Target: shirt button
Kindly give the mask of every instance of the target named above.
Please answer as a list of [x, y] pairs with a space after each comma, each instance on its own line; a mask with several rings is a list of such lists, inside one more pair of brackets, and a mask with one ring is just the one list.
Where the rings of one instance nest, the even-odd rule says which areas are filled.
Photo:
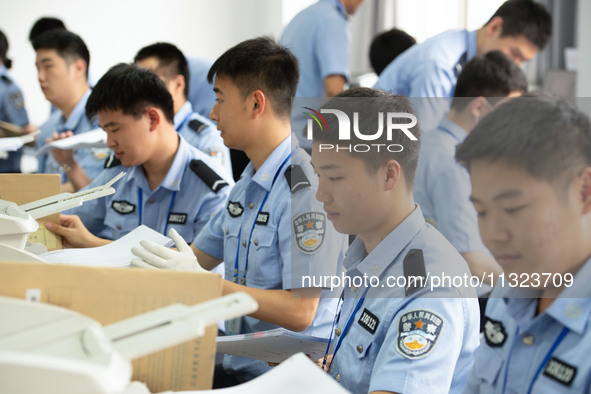
[[119, 224], [115, 227], [119, 230], [121, 230], [121, 228], [122, 228], [120, 224]]
[[523, 343], [528, 346], [531, 346], [534, 342], [534, 336], [532, 335], [527, 335], [523, 337]]
[[258, 246], [258, 242], [259, 241], [255, 240], [253, 242], [255, 246]]
[[154, 203], [154, 199], [152, 198], [151, 198], [146, 201], [150, 204], [153, 204]]
[[243, 247], [246, 247], [246, 241], [243, 241], [242, 244]]
[[254, 208], [254, 205], [251, 201], [248, 205], [249, 208], [252, 209]]
[[351, 285], [350, 289], [352, 292], [356, 292], [357, 288], [358, 287], [352, 286]]
[[335, 334], [338, 336], [342, 335], [341, 334], [341, 329], [337, 327], [335, 330]]
[[335, 380], [340, 383], [340, 374], [338, 374], [335, 376]]
[[225, 235], [228, 235], [229, 234], [229, 230], [227, 229], [225, 229]]
[[363, 350], [363, 346], [362, 345], [358, 345], [356, 348], [356, 350], [359, 352], [357, 353], [362, 353]]

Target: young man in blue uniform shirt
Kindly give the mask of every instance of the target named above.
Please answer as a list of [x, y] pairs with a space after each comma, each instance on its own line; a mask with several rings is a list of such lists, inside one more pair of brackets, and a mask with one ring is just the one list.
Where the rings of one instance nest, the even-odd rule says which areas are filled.
[[[285, 28], [280, 39], [280, 44], [288, 48], [298, 59], [300, 70], [300, 79], [295, 97], [310, 98], [331, 97], [344, 90], [349, 77], [351, 35], [349, 17], [355, 13], [363, 0], [321, 0], [303, 10], [294, 17]], [[301, 131], [306, 123], [299, 110], [294, 110], [292, 122], [293, 129], [302, 146], [308, 149], [311, 145], [309, 140], [302, 138]]]
[[[307, 154], [296, 143], [290, 127], [290, 110], [298, 79], [297, 61], [293, 55], [269, 38], [258, 38], [243, 42], [225, 52], [213, 65], [207, 78], [213, 81], [217, 99], [210, 117], [216, 121], [227, 146], [244, 151], [251, 161], [230, 193], [225, 209], [216, 214], [191, 245], [193, 253], [174, 252], [143, 241], [144, 249], [134, 248], [133, 252], [141, 258], [132, 262], [138, 266], [194, 270], [210, 269], [223, 260], [226, 268], [223, 294], [244, 290], [257, 300], [260, 309], [249, 316], [226, 322], [226, 334], [248, 333], [281, 327], [318, 336], [328, 337], [337, 300], [320, 298], [321, 289], [303, 285], [302, 276], [318, 274], [335, 275], [347, 239], [336, 233], [326, 218], [320, 203], [314, 199], [316, 184]], [[226, 355], [223, 364], [225, 370], [240, 382], [249, 380], [267, 371], [269, 367], [266, 362]]]
[[[483, 27], [475, 31], [459, 30], [449, 30], [435, 36], [420, 44], [414, 46], [395, 59], [382, 73], [375, 87], [409, 97], [416, 98], [419, 120], [424, 130], [430, 130], [436, 127], [441, 118], [449, 108], [449, 102], [440, 98], [452, 97], [459, 73], [466, 62], [476, 55], [485, 53], [492, 50], [500, 50], [514, 60], [518, 65], [533, 58], [536, 53], [544, 48], [551, 34], [551, 17], [542, 4], [529, 0], [508, 0], [500, 6], [495, 13]], [[424, 98], [435, 98], [430, 100]]]
[[[435, 280], [444, 274], [455, 279], [469, 275], [468, 265], [447, 240], [424, 220], [421, 210], [413, 200], [412, 187], [419, 151], [419, 128], [407, 126], [406, 133], [396, 130], [382, 133], [370, 142], [366, 131], [380, 130], [380, 117], [389, 114], [414, 114], [413, 109], [406, 98], [367, 88], [355, 88], [344, 92], [326, 103], [322, 108], [341, 111], [341, 116], [325, 115], [326, 125], [324, 130], [314, 127], [312, 162], [319, 181], [317, 198], [322, 202], [328, 218], [339, 232], [358, 236], [349, 248], [343, 263], [349, 281], [345, 281], [341, 309], [335, 320], [334, 332], [324, 366], [335, 380], [353, 393], [459, 393], [463, 389], [478, 341], [478, 306], [474, 290], [467, 285], [445, 285], [439, 288]], [[345, 116], [358, 124], [356, 132], [346, 139], [339, 139]], [[408, 124], [408, 118], [401, 117], [398, 123]], [[358, 130], [363, 130], [365, 140], [357, 136]]]
[[[187, 98], [192, 77], [189, 73], [187, 62], [182, 52], [175, 46], [169, 43], [156, 43], [140, 49], [133, 60], [136, 65], [152, 70], [164, 81], [173, 98], [175, 115], [174, 120], [175, 129], [187, 142], [221, 163], [231, 177], [232, 172], [229, 149], [224, 144], [215, 125], [207, 118], [193, 111], [192, 105]], [[212, 107], [215, 100], [215, 96], [211, 103]]]
[[[527, 81], [523, 72], [510, 58], [498, 51], [492, 51], [482, 55], [478, 55], [466, 64], [459, 77], [449, 113], [443, 118], [437, 128], [425, 134], [421, 142], [421, 147], [414, 186], [415, 201], [419, 204], [427, 221], [434, 225], [463, 256], [467, 262], [473, 275], [486, 277], [489, 284], [501, 270], [488, 251], [479, 236], [476, 212], [470, 200], [470, 184], [469, 175], [465, 168], [455, 161], [455, 147], [462, 142], [482, 117], [489, 113], [502, 98], [519, 96], [527, 90]], [[491, 291], [488, 286], [482, 293]]]
[[472, 186], [471, 198], [478, 213], [480, 233], [485, 244], [504, 270], [504, 281], [497, 281], [486, 309], [484, 339], [480, 345], [465, 393], [588, 393], [591, 389], [591, 359], [589, 355], [591, 340], [591, 294], [589, 283], [591, 276], [591, 134], [591, 121], [588, 116], [562, 100], [545, 97], [513, 99], [497, 108], [477, 125], [457, 151], [456, 158], [469, 169]]
[[224, 207], [232, 181], [221, 177], [219, 164], [211, 160], [209, 156], [188, 144], [173, 128], [173, 101], [163, 82], [152, 72], [135, 66], [120, 64], [109, 70], [96, 85], [87, 103], [86, 114], [90, 118], [98, 114], [98, 123], [107, 133], [107, 145], [115, 154], [107, 163], [106, 168], [89, 187], [101, 185], [122, 171], [128, 172], [115, 186], [115, 194], [91, 201], [82, 207], [71, 210], [74, 215], [62, 215], [61, 224], [47, 227], [63, 236], [67, 245], [77, 247], [88, 247], [101, 245], [121, 237], [142, 224], [164, 234], [173, 229], [185, 240], [191, 241], [207, 222], [211, 215]]
[[[11, 66], [12, 62], [7, 56], [7, 52], [9, 47], [8, 40], [2, 31], [0, 31], [0, 120], [19, 126], [27, 126], [29, 122], [26, 110], [24, 106], [24, 100], [21, 90], [8, 74], [8, 70]], [[22, 149], [14, 152], [0, 152], [0, 173], [19, 173], [21, 170]]]
[[[96, 122], [91, 122], [85, 115], [85, 106], [91, 92], [88, 82], [88, 67], [90, 60], [90, 54], [83, 40], [75, 34], [64, 30], [49, 30], [33, 40], [33, 46], [36, 52], [36, 63], [40, 86], [47, 100], [59, 110], [53, 112], [47, 122], [40, 127], [41, 133], [37, 138], [36, 149], [41, 148], [49, 139], [87, 132], [97, 127]], [[39, 155], [39, 173], [62, 173], [62, 182], [69, 184], [64, 186], [64, 191], [74, 191], [86, 186], [102, 171], [104, 162], [109, 149], [97, 148], [81, 148], [74, 152], [75, 162], [64, 162], [62, 155], [66, 154], [60, 150], [53, 150], [50, 154]]]

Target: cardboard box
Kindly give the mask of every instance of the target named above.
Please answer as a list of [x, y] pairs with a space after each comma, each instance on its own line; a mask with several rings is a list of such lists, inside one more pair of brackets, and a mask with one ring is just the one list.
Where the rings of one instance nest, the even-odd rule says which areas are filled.
[[[59, 306], [81, 313], [105, 325], [145, 312], [179, 302], [191, 305], [221, 296], [221, 277], [215, 274], [182, 272], [128, 268], [106, 268], [30, 263], [0, 263], [0, 295], [18, 298], [27, 298], [27, 291], [37, 297], [40, 293], [40, 301]], [[211, 389], [214, 368], [215, 340], [218, 327], [210, 326], [203, 337], [141, 358], [133, 362], [133, 380], [145, 382], [152, 392], [206, 389]]]
[[[60, 193], [60, 186], [61, 178], [59, 174], [0, 174], [0, 199], [13, 202], [19, 205], [27, 203], [55, 195]], [[29, 234], [28, 241], [32, 243], [40, 243], [45, 245], [49, 251], [58, 249], [62, 249], [61, 237], [52, 233], [45, 228], [44, 223], [47, 222], [59, 223], [61, 214], [58, 213], [38, 219], [39, 229], [35, 232]]]

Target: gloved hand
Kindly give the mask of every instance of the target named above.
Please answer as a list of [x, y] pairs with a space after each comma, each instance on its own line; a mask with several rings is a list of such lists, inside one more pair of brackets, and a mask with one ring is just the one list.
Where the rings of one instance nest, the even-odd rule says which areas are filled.
[[200, 266], [191, 248], [172, 227], [169, 232], [169, 236], [174, 242], [178, 251], [173, 250], [149, 241], [144, 240], [140, 242], [141, 247], [132, 247], [132, 253], [139, 258], [133, 258], [130, 265], [142, 268], [161, 269], [168, 269], [181, 271], [208, 272]]

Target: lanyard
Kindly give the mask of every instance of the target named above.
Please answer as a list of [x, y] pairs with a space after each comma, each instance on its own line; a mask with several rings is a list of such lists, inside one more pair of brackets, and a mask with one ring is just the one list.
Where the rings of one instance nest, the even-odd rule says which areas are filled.
[[[349, 317], [345, 326], [338, 340], [334, 350], [332, 359], [328, 367], [328, 372], [329, 372], [333, 362], [343, 340], [351, 326], [354, 319], [360, 307], [363, 302], [370, 287], [368, 286], [363, 293], [361, 297], [357, 303], [353, 311]], [[323, 368], [326, 364], [327, 358], [334, 330], [334, 326], [340, 319], [341, 311], [340, 309], [333, 323], [333, 330], [329, 339], [323, 362]], [[341, 297], [342, 298], [344, 294], [344, 289]]]
[[192, 114], [192, 112], [188, 113], [190, 114], [187, 114], [180, 124], [175, 128], [178, 133], [180, 130], [184, 125], [190, 117]]
[[[177, 192], [175, 190], [172, 194], [172, 196], [170, 204], [167, 215], [165, 219], [165, 225], [163, 234], [166, 236], [167, 234], [168, 223], [172, 210]], [[140, 187], [138, 187], [138, 211], [139, 215], [138, 226], [142, 224], [142, 214], [143, 200], [143, 196], [142, 191]]]
[[[259, 209], [257, 213], [254, 217], [254, 221], [253, 222], [248, 240], [248, 244], [246, 253], [245, 264], [242, 276], [240, 280], [240, 284], [245, 285], [246, 280], [246, 276], [248, 265], [248, 261], [249, 253], [251, 242], [252, 235], [254, 231], [257, 219], [262, 210], [272, 188], [276, 180], [282, 169], [293, 153], [291, 152], [284, 160], [279, 167], [275, 175], [274, 176], [270, 190], [267, 191], [263, 199]], [[239, 232], [237, 248], [235, 262], [234, 275], [234, 283], [238, 283], [239, 263], [239, 254], [240, 248], [241, 234], [242, 226]]]
[[461, 142], [450, 130], [440, 125], [439, 128], [440, 129], [445, 132], [449, 134], [459, 143]]
[[[527, 392], [528, 394], [532, 391], [534, 384], [545, 365], [547, 364], [551, 357], [553, 353], [565, 337], [569, 331], [568, 327], [564, 327], [539, 366], [531, 382]], [[503, 387], [503, 394], [506, 390], [506, 388], [508, 373], [509, 365], [513, 348], [513, 346], [510, 350], [505, 369]], [[519, 326], [514, 334], [516, 338], [519, 331]]]

